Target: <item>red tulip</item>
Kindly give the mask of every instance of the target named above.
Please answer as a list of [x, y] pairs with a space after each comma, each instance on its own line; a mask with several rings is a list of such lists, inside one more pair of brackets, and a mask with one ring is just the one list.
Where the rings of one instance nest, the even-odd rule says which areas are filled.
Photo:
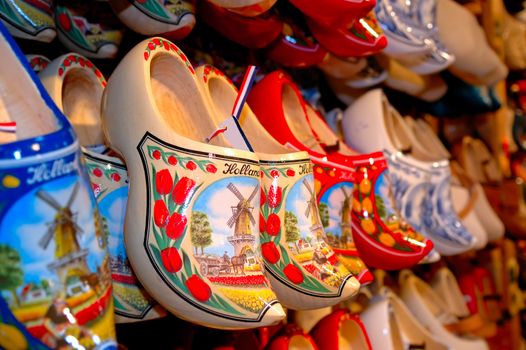
[[303, 274], [296, 266], [292, 264], [288, 264], [284, 269], [283, 271], [285, 275], [289, 280], [295, 284], [300, 284], [303, 282], [304, 278]]
[[196, 183], [194, 180], [187, 177], [182, 177], [177, 183], [174, 187], [172, 194], [172, 198], [176, 204], [182, 205], [186, 202], [188, 198], [191, 194], [194, 188]]
[[269, 206], [273, 208], [277, 207], [281, 202], [282, 198], [282, 188], [278, 186], [272, 185], [271, 185], [269, 189], [268, 196], [267, 201], [268, 199]]
[[280, 259], [280, 254], [274, 242], [270, 241], [269, 242], [263, 243], [261, 247], [263, 257], [269, 262], [269, 263], [274, 264]]
[[190, 170], [195, 170], [197, 166], [196, 166], [195, 162], [191, 161], [189, 161], [188, 163], [187, 161], [186, 168]]
[[117, 173], [112, 173], [111, 176], [112, 180], [116, 182], [119, 182], [121, 179], [120, 175]]
[[182, 265], [182, 260], [179, 253], [176, 248], [172, 247], [168, 247], [170, 248], [166, 248], [161, 251], [161, 255], [162, 263], [164, 267], [168, 272], [173, 273], [177, 272], [181, 269]]
[[161, 195], [169, 194], [173, 186], [173, 179], [168, 169], [164, 169], [162, 170], [157, 172], [155, 176], [156, 188], [157, 193]]
[[263, 188], [264, 187], [261, 187], [260, 196], [260, 206], [263, 206], [266, 200], [266, 196], [264, 191]]
[[265, 219], [261, 213], [260, 212], [259, 223], [259, 227], [260, 233], [262, 233], [266, 231], [266, 226]]
[[168, 163], [171, 165], [176, 165], [177, 163], [177, 158], [174, 156], [169, 156], [168, 159]]
[[169, 212], [163, 200], [156, 200], [154, 206], [154, 220], [155, 224], [159, 227], [163, 227], [166, 225], [169, 214]]
[[293, 169], [289, 169], [286, 171], [286, 175], [290, 177], [295, 175], [295, 171]]
[[183, 233], [187, 224], [187, 217], [176, 212], [174, 212], [171, 216], [166, 227], [166, 233], [169, 238], [174, 239], [174, 240], [179, 238]]
[[186, 280], [185, 284], [194, 298], [201, 302], [206, 302], [211, 296], [212, 292], [210, 286], [205, 282], [198, 276], [194, 274]]
[[279, 177], [279, 171], [275, 169], [270, 172], [271, 177], [275, 178]]
[[280, 229], [280, 220], [279, 216], [273, 213], [268, 216], [266, 224], [266, 229], [268, 234], [274, 236], [275, 236], [279, 233]]
[[64, 13], [60, 13], [57, 17], [57, 19], [60, 25], [64, 30], [69, 31], [71, 30], [72, 24], [68, 16]]
[[208, 164], [206, 167], [206, 171], [210, 173], [216, 173], [217, 169], [213, 164]]
[[99, 168], [95, 168], [92, 173], [97, 177], [101, 177], [103, 174], [102, 170]]
[[159, 150], [155, 150], [152, 152], [152, 156], [157, 160], [159, 160], [161, 157], [161, 152]]

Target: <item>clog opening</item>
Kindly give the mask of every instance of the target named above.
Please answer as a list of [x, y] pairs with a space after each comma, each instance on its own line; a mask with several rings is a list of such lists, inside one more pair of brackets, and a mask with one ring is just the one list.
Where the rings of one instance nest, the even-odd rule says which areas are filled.
[[[290, 153], [290, 151], [274, 139], [260, 123], [255, 116], [249, 106], [245, 104], [239, 117], [239, 121], [250, 143], [256, 152], [273, 153], [277, 154]], [[225, 79], [215, 77], [209, 77], [207, 87], [215, 107], [215, 111], [219, 113], [219, 116], [214, 116], [222, 121], [231, 116], [232, 110], [237, 97], [237, 93], [233, 86]]]
[[419, 124], [415, 120], [408, 116], [402, 119], [407, 126], [409, 132], [413, 138], [412, 146], [413, 154], [418, 159], [425, 161], [438, 161], [449, 158], [447, 151], [444, 151], [438, 136], [434, 133], [428, 124], [422, 121], [429, 129]]
[[426, 308], [432, 313], [434, 317], [442, 319], [446, 324], [451, 322], [448, 321], [453, 321], [457, 319], [454, 316], [449, 314], [446, 306], [442, 300], [431, 287], [424, 282], [420, 280], [416, 280], [415, 285], [418, 293], [422, 299], [424, 303]]
[[355, 321], [351, 319], [347, 319], [342, 322], [340, 327], [339, 334], [339, 338], [338, 345], [339, 349], [368, 349], [367, 341], [363, 332], [361, 328]]
[[389, 103], [386, 98], [382, 92], [382, 111], [384, 118], [385, 129], [388, 135], [389, 140], [387, 141], [392, 143], [393, 147], [397, 150], [406, 153], [410, 153], [412, 147], [409, 134], [403, 123], [402, 117], [399, 114]]
[[[203, 142], [216, 128], [211, 118], [210, 113], [206, 106], [196, 81], [191, 72], [188, 71], [188, 67], [180, 60], [168, 54], [161, 53], [152, 59], [150, 68], [152, 93], [157, 107], [166, 124], [179, 135], [198, 142]], [[219, 136], [213, 139], [212, 143], [219, 146], [228, 147], [223, 137]]]
[[357, 152], [354, 151], [343, 142], [341, 142], [339, 138], [322, 119], [311, 106], [306, 106], [307, 113], [311, 126], [318, 136], [320, 140], [320, 142], [328, 146], [338, 145], [337, 151], [343, 154], [348, 155], [357, 155]]
[[427, 149], [432, 149], [437, 156], [440, 155], [441, 159], [447, 159], [451, 158], [451, 155], [437, 135], [432, 128], [426, 121], [420, 119], [414, 121], [416, 128], [414, 134], [421, 143], [425, 145]]
[[[0, 36], [0, 50], [2, 53], [2, 60], [0, 66], [0, 123], [16, 123], [16, 132], [6, 132], [0, 131], [0, 144], [2, 144], [30, 138], [51, 133], [58, 130], [59, 126], [55, 117], [52, 111], [45, 103], [30, 77], [11, 48], [2, 36]], [[26, 58], [21, 57], [22, 60]]]
[[294, 89], [288, 85], [284, 85], [282, 92], [282, 103], [283, 109], [287, 123], [295, 136], [302, 144], [315, 151], [324, 154], [325, 152], [318, 143], [316, 137], [309, 128], [305, 114], [306, 113], [301, 104], [300, 98]]
[[389, 316], [388, 314], [389, 329], [384, 331], [389, 333], [391, 340], [392, 345], [392, 349], [402, 349], [404, 348], [402, 339], [401, 330], [404, 326], [403, 322], [407, 320], [400, 319], [399, 314], [402, 314], [403, 319], [403, 313], [400, 313], [400, 310], [396, 309], [394, 304], [389, 304]]
[[76, 132], [81, 144], [85, 146], [104, 144], [104, 138], [101, 126], [101, 102], [103, 91], [103, 87], [98, 79], [91, 70], [79, 68], [77, 68], [67, 72], [62, 85], [62, 98], [63, 112], [71, 122]]
[[302, 335], [295, 335], [290, 338], [288, 349], [291, 350], [315, 350], [315, 349], [309, 339]]

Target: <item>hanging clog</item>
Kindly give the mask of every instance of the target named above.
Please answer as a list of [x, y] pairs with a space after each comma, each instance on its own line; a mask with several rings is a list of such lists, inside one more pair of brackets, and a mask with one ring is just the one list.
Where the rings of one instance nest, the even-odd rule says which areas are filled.
[[7, 274], [0, 284], [0, 306], [1, 318], [0, 347], [8, 349], [15, 348], [64, 348], [73, 342], [84, 345], [88, 349], [116, 349], [108, 250], [97, 243], [104, 238], [103, 224], [91, 189], [85, 165], [81, 162], [79, 145], [72, 127], [51, 99], [4, 26], [0, 23], [0, 50], [1, 54], [0, 77], [0, 185], [0, 251], [4, 259], [3, 266]]
[[51, 62], [47, 57], [40, 55], [27, 55], [25, 56], [28, 61], [30, 66], [34, 72], [38, 74], [41, 70], [42, 70]]
[[21, 0], [19, 1], [3, 1], [0, 5], [0, 19], [14, 37], [24, 39], [40, 41], [46, 43], [51, 42], [56, 36], [57, 32], [53, 18], [52, 0], [39, 0], [35, 1], [27, 0]]
[[314, 340], [321, 349], [333, 350], [344, 349], [356, 349], [371, 350], [373, 349], [367, 332], [364, 325], [357, 314], [353, 314], [346, 310], [341, 309], [335, 311], [329, 315], [320, 320], [310, 333]]
[[376, 4], [376, 0], [360, 0], [356, 1], [334, 0], [327, 0], [322, 3], [305, 0], [291, 0], [291, 3], [307, 16], [321, 23], [328, 25], [332, 25], [336, 27], [344, 27], [348, 26], [358, 19], [368, 14], [372, 10], [373, 10]]
[[214, 138], [211, 145], [204, 141], [216, 128], [194, 70], [188, 59], [177, 46], [163, 38], [153, 38], [141, 42], [130, 51], [116, 68], [106, 87], [102, 108], [105, 135], [113, 149], [122, 155], [128, 166], [130, 186], [124, 232], [127, 252], [132, 266], [142, 285], [161, 305], [181, 318], [212, 327], [232, 329], [259, 327], [279, 323], [285, 315], [263, 272], [258, 252], [260, 248], [257, 221], [259, 217], [260, 183], [260, 167], [256, 155], [250, 152], [234, 150], [221, 135]]
[[305, 350], [318, 350], [319, 348], [310, 335], [303, 330], [297, 326], [293, 324], [287, 324], [269, 343], [265, 349], [266, 350], [294, 350], [298, 349]]
[[[275, 140], [259, 122], [249, 106], [245, 106], [240, 115], [239, 122], [260, 161], [261, 171], [261, 215], [259, 219], [259, 226], [262, 255], [271, 285], [281, 303], [289, 309], [312, 309], [334, 305], [355, 295], [359, 288], [359, 281], [338, 261], [334, 252], [324, 239], [325, 233], [318, 210], [311, 162], [307, 152], [293, 152]], [[214, 67], [205, 64], [196, 70], [197, 77], [203, 84], [204, 89], [210, 100], [218, 124], [230, 117], [232, 108], [237, 99], [238, 91], [225, 75]]]
[[100, 111], [101, 99], [107, 82], [100, 71], [88, 59], [77, 54], [70, 53], [56, 58], [40, 74], [41, 81], [60, 110], [64, 112], [74, 127], [82, 148], [83, 156], [87, 166], [93, 191], [104, 223], [105, 237], [99, 241], [99, 245], [108, 247], [110, 258], [110, 267], [112, 275], [116, 323], [123, 323], [158, 318], [166, 315], [166, 311], [153, 300], [139, 283], [129, 264], [125, 248], [123, 235], [125, 211], [128, 194], [128, 176], [126, 168], [121, 159], [111, 155], [111, 151], [105, 144], [102, 131]]
[[185, 38], [192, 30], [196, 22], [195, 13], [195, 6], [193, 2], [186, 0], [130, 0], [108, 0], [113, 10], [122, 22], [128, 27], [138, 33], [145, 35], [162, 35], [174, 40], [179, 40]]

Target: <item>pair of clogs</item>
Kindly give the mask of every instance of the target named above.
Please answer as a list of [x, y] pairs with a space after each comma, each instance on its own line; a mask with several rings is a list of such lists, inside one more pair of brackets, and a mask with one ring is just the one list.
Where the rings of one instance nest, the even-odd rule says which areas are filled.
[[[492, 222], [491, 240], [497, 239], [503, 235], [502, 225], [482, 196], [479, 201], [469, 200], [471, 194], [465, 190], [453, 191], [451, 185], [452, 177], [448, 159], [449, 155], [432, 131], [425, 124], [417, 123], [409, 119], [404, 120], [389, 103], [381, 90], [372, 90], [358, 99], [345, 111], [342, 124], [347, 143], [354, 148], [364, 152], [378, 149], [382, 149], [389, 163], [391, 187], [396, 204], [401, 216], [433, 241], [438, 252], [444, 255], [455, 255], [469, 250], [482, 248], [488, 240], [488, 234], [480, 222], [487, 220]], [[475, 206], [469, 203], [478, 203], [477, 210], [471, 210]], [[363, 119], [362, 115], [368, 115], [367, 121]], [[457, 212], [462, 212], [461, 218]], [[473, 187], [472, 192], [478, 189]]]

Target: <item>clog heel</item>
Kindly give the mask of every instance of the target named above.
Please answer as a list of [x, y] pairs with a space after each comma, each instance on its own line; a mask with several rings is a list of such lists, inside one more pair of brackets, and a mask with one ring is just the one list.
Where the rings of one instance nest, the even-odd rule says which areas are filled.
[[111, 278], [107, 248], [98, 243], [105, 235], [91, 188], [85, 166], [81, 160], [79, 144], [72, 127], [49, 96], [4, 26], [0, 23], [0, 50], [2, 54], [0, 69], [0, 175], [0, 250], [4, 258], [3, 267], [10, 271], [10, 279], [0, 283], [0, 306], [1, 316], [0, 348], [63, 348], [74, 342], [90, 345], [86, 348], [116, 348], [111, 287]]
[[92, 62], [80, 55], [71, 53], [59, 57], [52, 61], [39, 75], [44, 86], [56, 104], [66, 115], [75, 129], [82, 147], [83, 157], [88, 169], [92, 188], [98, 203], [99, 211], [105, 223], [106, 237], [98, 242], [102, 246], [108, 246], [115, 304], [115, 319], [118, 324], [158, 318], [166, 315], [166, 311], [151, 298], [137, 280], [129, 264], [125, 249], [123, 232], [126, 205], [128, 194], [128, 174], [123, 162], [120, 158], [111, 155], [112, 151], [105, 144], [101, 124], [100, 107], [106, 79]]
[[105, 135], [113, 148], [123, 156], [128, 166], [130, 186], [124, 232], [126, 248], [132, 267], [145, 288], [161, 305], [181, 318], [207, 326], [231, 329], [258, 327], [278, 323], [286, 316], [261, 268], [257, 221], [259, 217], [260, 169], [255, 153], [231, 149], [222, 135], [215, 137], [212, 144], [204, 143], [206, 137], [216, 130], [193, 67], [182, 51], [172, 43], [162, 38], [152, 38], [139, 43], [125, 56], [110, 78], [103, 97], [102, 108]]
[[370, 303], [360, 316], [370, 338], [373, 349], [393, 350], [402, 349], [419, 349], [424, 348], [428, 350], [445, 350], [449, 348], [440, 342], [434, 335], [419, 322], [399, 297], [386, 287], [383, 287], [372, 299]]
[[[275, 140], [258, 121], [249, 106], [245, 106], [239, 118], [239, 122], [260, 161], [261, 171], [261, 215], [259, 219], [259, 225], [262, 254], [271, 284], [281, 303], [289, 309], [312, 309], [330, 306], [349, 298], [358, 292], [359, 282], [337, 259], [335, 253], [325, 241], [326, 234], [318, 210], [311, 163], [307, 152], [293, 152]], [[230, 80], [221, 72], [212, 66], [206, 65], [197, 68], [196, 73], [210, 99], [218, 124], [229, 117], [238, 94], [237, 90]]]
[[340, 309], [321, 319], [310, 333], [314, 340], [321, 349], [333, 350], [344, 349], [354, 349], [371, 350], [373, 349], [367, 332], [364, 325], [357, 314], [353, 314], [346, 310]]
[[[327, 236], [327, 242], [337, 254], [341, 262], [357, 277], [361, 284], [372, 282], [372, 276], [361, 259], [352, 239], [350, 211], [351, 213], [354, 170], [351, 164], [347, 164], [341, 160], [335, 160], [328, 156], [318, 142], [311, 128], [306, 122], [306, 115], [305, 102], [294, 83], [282, 72], [277, 71], [268, 75], [252, 88], [247, 101], [262, 125], [278, 142], [293, 150], [308, 152], [314, 167], [314, 190], [317, 196], [321, 220], [326, 232], [331, 232]], [[321, 200], [325, 194], [331, 200]]]

